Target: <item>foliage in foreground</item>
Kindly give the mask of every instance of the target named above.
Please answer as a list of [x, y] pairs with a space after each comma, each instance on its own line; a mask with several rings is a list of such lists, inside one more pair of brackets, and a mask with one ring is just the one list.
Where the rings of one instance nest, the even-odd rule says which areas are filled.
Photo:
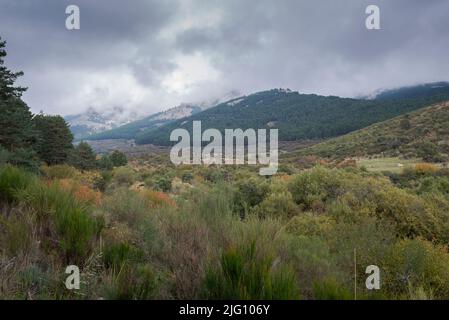
[[[354, 169], [331, 169], [318, 167], [295, 174], [263, 178], [244, 168], [157, 167], [135, 168], [131, 166], [114, 169], [99, 189], [98, 179], [103, 176], [89, 171], [82, 172], [68, 166], [43, 167], [41, 177], [11, 166], [0, 166], [0, 260], [1, 298], [64, 299], [199, 299], [353, 299], [354, 248], [357, 253], [357, 291], [359, 299], [449, 299], [449, 246], [449, 175], [446, 171], [421, 165], [402, 174], [372, 174]], [[64, 287], [65, 267], [71, 263], [80, 266], [82, 283], [80, 291], [69, 291]], [[373, 263], [381, 269], [381, 290], [374, 292], [365, 289], [365, 268]]]

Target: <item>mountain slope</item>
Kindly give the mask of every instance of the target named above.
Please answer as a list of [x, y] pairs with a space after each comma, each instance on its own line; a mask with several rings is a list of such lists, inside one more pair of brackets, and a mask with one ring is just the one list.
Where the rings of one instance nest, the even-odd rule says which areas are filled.
[[183, 104], [179, 106], [147, 117], [143, 119], [132, 122], [117, 128], [99, 133], [86, 137], [86, 140], [96, 140], [119, 139], [134, 139], [141, 132], [145, 130], [156, 129], [172, 121], [190, 116], [201, 111], [200, 107], [187, 104]]
[[332, 158], [341, 158], [382, 154], [387, 156], [419, 157], [429, 161], [444, 161], [449, 153], [449, 101], [446, 101], [381, 123], [377, 123], [363, 129], [310, 147], [299, 152], [298, 155], [313, 155]]
[[431, 96], [446, 95], [449, 90], [449, 82], [433, 82], [435, 83], [418, 84], [420, 85], [402, 87], [388, 90], [384, 90], [376, 94], [375, 97], [376, 100], [384, 100], [413, 99], [427, 97]]
[[207, 128], [215, 128], [221, 131], [227, 128], [279, 129], [279, 140], [288, 141], [306, 139], [336, 137], [367, 126], [377, 122], [386, 120], [405, 113], [416, 110], [432, 103], [438, 102], [449, 98], [449, 90], [443, 95], [419, 97], [415, 99], [395, 100], [370, 100], [343, 98], [331, 96], [327, 97], [310, 94], [301, 94], [288, 90], [274, 89], [231, 100], [181, 120], [174, 121], [157, 129], [144, 130], [135, 137], [137, 144], [171, 145], [169, 138], [171, 131], [177, 128], [184, 128], [191, 131], [193, 121], [202, 121], [203, 131]]
[[89, 108], [86, 112], [75, 115], [69, 115], [64, 117], [69, 124], [75, 140], [79, 140], [96, 133], [118, 127], [136, 119], [137, 115], [133, 113], [128, 113], [122, 108], [114, 108], [110, 110], [106, 110], [101, 112], [97, 111], [93, 108]]

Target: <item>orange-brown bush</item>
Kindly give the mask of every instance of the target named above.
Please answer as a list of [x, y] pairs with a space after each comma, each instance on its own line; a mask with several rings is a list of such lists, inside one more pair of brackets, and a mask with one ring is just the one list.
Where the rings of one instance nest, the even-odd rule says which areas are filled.
[[82, 185], [80, 186], [74, 190], [73, 194], [76, 199], [82, 202], [93, 204], [95, 205], [99, 205], [101, 201], [101, 193], [93, 190], [90, 188]]
[[435, 173], [437, 170], [438, 172], [438, 166], [437, 168], [434, 164], [426, 163], [419, 163], [415, 165], [415, 170], [420, 173], [426, 174], [427, 173]]
[[155, 207], [160, 207], [167, 206], [174, 207], [176, 206], [176, 202], [166, 193], [158, 191], [150, 190], [146, 189], [148, 190], [141, 191], [141, 195], [147, 200], [149, 201], [149, 203], [150, 207], [154, 208]]

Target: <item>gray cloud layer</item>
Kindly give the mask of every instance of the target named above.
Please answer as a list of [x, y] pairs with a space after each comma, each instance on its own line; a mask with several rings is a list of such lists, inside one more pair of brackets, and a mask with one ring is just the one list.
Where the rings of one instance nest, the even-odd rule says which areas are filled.
[[[0, 0], [0, 35], [8, 41], [8, 67], [26, 71], [21, 83], [30, 87], [24, 98], [35, 111], [43, 110], [49, 113], [71, 114], [80, 112], [91, 106], [100, 109], [120, 107], [146, 114], [168, 108], [182, 102], [205, 101], [219, 97], [233, 90], [245, 93], [278, 87], [329, 95], [356, 96], [384, 87], [391, 87], [428, 81], [449, 80], [449, 0], [346, 0], [342, 1], [328, 0], [144, 0], [123, 1], [114, 0]], [[365, 7], [370, 4], [378, 4], [381, 10], [381, 31], [370, 31], [365, 28]], [[65, 29], [65, 7], [70, 4], [79, 5], [81, 12], [81, 31], [69, 31]]]

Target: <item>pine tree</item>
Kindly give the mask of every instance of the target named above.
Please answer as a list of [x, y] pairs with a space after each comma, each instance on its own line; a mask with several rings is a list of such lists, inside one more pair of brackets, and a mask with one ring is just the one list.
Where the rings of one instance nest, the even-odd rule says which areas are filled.
[[125, 154], [124, 153], [117, 150], [116, 150], [111, 153], [110, 158], [113, 164], [113, 166], [117, 167], [124, 166], [127, 164], [127, 158]]
[[7, 54], [5, 50], [6, 42], [2, 40], [0, 36], [0, 99], [20, 98], [23, 92], [27, 89], [23, 87], [15, 87], [14, 84], [18, 77], [22, 76], [24, 72], [17, 72], [15, 73], [11, 71], [4, 66], [4, 59]]
[[73, 136], [66, 121], [60, 116], [52, 116], [40, 114], [34, 117], [33, 120], [35, 126], [39, 133], [40, 139], [36, 147], [38, 154], [43, 161], [50, 165], [60, 164], [66, 162], [73, 147], [72, 143], [73, 139]]
[[33, 148], [37, 141], [37, 135], [33, 125], [32, 118], [33, 116], [28, 107], [20, 98], [26, 88], [13, 86], [19, 76], [24, 74], [20, 72], [13, 73], [4, 66], [4, 59], [7, 55], [5, 49], [5, 42], [0, 40], [0, 146], [7, 150], [3, 154], [8, 156], [4, 158], [10, 163], [27, 167], [34, 168], [38, 167], [38, 161], [36, 153]]
[[93, 150], [89, 144], [85, 142], [80, 142], [74, 149], [71, 154], [69, 163], [80, 170], [90, 170], [96, 168], [96, 156]]
[[103, 170], [112, 170], [114, 167], [114, 165], [111, 159], [108, 155], [103, 155], [98, 161], [98, 167]]
[[27, 105], [19, 99], [14, 97], [10, 97], [5, 99], [0, 97], [0, 144], [7, 149], [11, 151], [20, 148], [28, 148], [35, 144], [37, 136], [33, 125], [32, 118], [33, 117]]

